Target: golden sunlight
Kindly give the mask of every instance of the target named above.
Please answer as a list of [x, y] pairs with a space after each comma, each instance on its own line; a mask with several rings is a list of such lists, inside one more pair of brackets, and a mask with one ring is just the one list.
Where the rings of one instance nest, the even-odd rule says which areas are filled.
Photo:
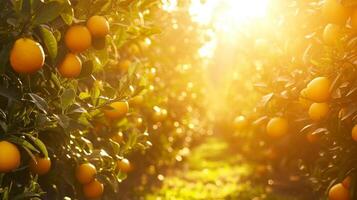
[[261, 18], [265, 16], [268, 6], [269, 0], [219, 0], [221, 1], [213, 0], [208, 0], [204, 2], [197, 0], [191, 0], [190, 13], [194, 21], [205, 26], [210, 24], [216, 28], [217, 30], [230, 31], [234, 30], [245, 24], [250, 22], [253, 20]]

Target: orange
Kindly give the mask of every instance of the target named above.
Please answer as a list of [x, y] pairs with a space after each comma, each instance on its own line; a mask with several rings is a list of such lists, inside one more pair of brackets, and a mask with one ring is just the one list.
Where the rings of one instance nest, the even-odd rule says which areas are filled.
[[323, 32], [323, 41], [328, 45], [332, 45], [337, 44], [339, 40], [340, 40], [342, 35], [342, 31], [340, 27], [340, 26], [333, 24], [327, 24]]
[[51, 167], [51, 161], [49, 157], [46, 157], [42, 158], [38, 156], [35, 156], [36, 161], [32, 160], [31, 159], [30, 166], [30, 170], [34, 173], [39, 174], [37, 175], [42, 175], [47, 174]]
[[19, 149], [13, 144], [9, 142], [5, 141], [1, 141], [0, 144], [0, 173], [4, 173], [9, 172], [19, 167], [20, 165], [21, 156], [20, 153]]
[[124, 101], [126, 102], [114, 102], [110, 104], [110, 107], [113, 109], [108, 109], [104, 110], [104, 114], [108, 119], [112, 119], [112, 120], [121, 118], [125, 116], [128, 112], [129, 110], [129, 106], [128, 102]]
[[60, 64], [58, 68], [59, 72], [63, 77], [70, 78], [74, 78], [79, 76], [81, 72], [82, 66], [81, 60], [75, 55], [76, 54], [68, 53], [65, 57], [61, 64]]
[[351, 178], [352, 177], [348, 176], [342, 181], [342, 185], [347, 189], [351, 188], [350, 187], [351, 182]]
[[123, 133], [119, 131], [118, 133], [114, 134], [111, 138], [112, 140], [118, 143], [120, 143], [124, 141]]
[[102, 195], [104, 191], [104, 185], [96, 179], [92, 181], [91, 182], [84, 185], [83, 186], [83, 193], [86, 198], [91, 199], [100, 198]]
[[349, 190], [344, 187], [342, 187], [344, 186], [340, 183], [331, 187], [328, 194], [329, 198], [329, 200], [349, 200]]
[[329, 111], [329, 105], [326, 103], [312, 103], [310, 107], [308, 112], [311, 119], [315, 121], [319, 121], [327, 116]]
[[279, 117], [275, 117], [271, 119], [270, 120], [266, 127], [267, 134], [272, 137], [280, 137], [288, 133], [288, 122], [286, 119]]
[[118, 66], [117, 64], [117, 69], [122, 73], [127, 73], [129, 68], [131, 65], [132, 64], [130, 60], [126, 59], [124, 60], [119, 61]]
[[43, 67], [45, 59], [45, 55], [42, 46], [37, 42], [31, 39], [25, 38], [21, 38], [16, 40], [11, 51], [10, 56], [10, 63], [14, 71], [21, 73], [28, 74], [33, 73], [39, 70]]
[[77, 167], [75, 175], [78, 182], [82, 184], [86, 184], [92, 181], [97, 173], [96, 167], [93, 164], [89, 163], [86, 163], [82, 164]]
[[89, 30], [93, 37], [97, 37], [97, 38], [101, 37], [105, 37], [109, 32], [110, 26], [109, 28], [109, 24], [105, 17], [101, 16], [99, 16], [95, 15], [95, 16], [90, 17], [88, 21], [87, 22], [87, 27]]
[[330, 97], [330, 84], [331, 86], [330, 80], [326, 77], [318, 77], [312, 80], [311, 80], [307, 86], [306, 93], [306, 97], [316, 102], [323, 102], [327, 101]]
[[357, 143], [357, 124], [355, 125], [354, 126], [352, 130], [352, 137]]
[[143, 103], [144, 99], [142, 95], [138, 95], [134, 97], [132, 97], [129, 101], [129, 103], [128, 101], [130, 107], [140, 107]]
[[322, 9], [322, 15], [326, 22], [331, 23], [342, 25], [346, 25], [345, 24], [349, 16], [349, 12], [347, 8], [346, 8], [337, 0], [325, 0]]
[[248, 122], [247, 124], [247, 118], [246, 120], [245, 116], [241, 116], [243, 115], [236, 117], [234, 120], [234, 125], [237, 129], [241, 129], [247, 126]]
[[307, 141], [311, 143], [315, 143], [319, 141], [319, 136], [316, 134], [308, 133], [306, 136]]
[[87, 28], [87, 27], [80, 25], [72, 25], [67, 31], [65, 35], [65, 43], [68, 49], [69, 48], [72, 52], [77, 53], [82, 52], [87, 49], [91, 46], [91, 41], [92, 41], [90, 32]]
[[351, 25], [354, 30], [357, 30], [357, 9], [355, 9], [352, 14], [351, 17]]
[[118, 169], [123, 172], [126, 173], [130, 171], [131, 171], [131, 165], [129, 161], [130, 160], [123, 158], [125, 159], [122, 159], [118, 161], [117, 162], [117, 169]]

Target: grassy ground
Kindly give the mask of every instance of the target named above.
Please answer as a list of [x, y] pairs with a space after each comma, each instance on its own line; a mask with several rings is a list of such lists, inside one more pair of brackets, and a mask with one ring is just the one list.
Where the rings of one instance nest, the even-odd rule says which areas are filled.
[[227, 145], [222, 141], [216, 138], [210, 138], [192, 151], [184, 166], [180, 169], [176, 169], [168, 173], [162, 185], [155, 189], [153, 193], [146, 196], [145, 199], [150, 200], [170, 200], [221, 199], [254, 200], [298, 200], [294, 198], [281, 196], [267, 192], [265, 187], [257, 186], [249, 181], [249, 176], [253, 173], [249, 164], [245, 163], [242, 157], [229, 152]]

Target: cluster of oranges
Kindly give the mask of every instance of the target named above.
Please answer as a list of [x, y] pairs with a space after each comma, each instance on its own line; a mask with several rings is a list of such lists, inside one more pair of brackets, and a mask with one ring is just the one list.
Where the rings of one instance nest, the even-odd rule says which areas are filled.
[[93, 164], [89, 163], [83, 163], [77, 167], [75, 175], [78, 182], [83, 185], [83, 193], [86, 198], [96, 198], [101, 197], [104, 191], [104, 185], [99, 181], [95, 178], [97, 171], [96, 167]]
[[[92, 16], [87, 22], [87, 26], [81, 25], [72, 25], [65, 34], [64, 40], [66, 47], [71, 51], [67, 53], [62, 61], [58, 66], [58, 71], [63, 77], [70, 78], [74, 78], [80, 75], [82, 67], [82, 62], [78, 55], [80, 53], [88, 49], [92, 43], [92, 38], [104, 38], [108, 34], [110, 29], [108, 21], [102, 16]], [[29, 38], [21, 38], [16, 40], [10, 54], [10, 62], [13, 70], [19, 73], [26, 74], [34, 73], [42, 68], [45, 62], [45, 54], [41, 44]]]
[[[6, 141], [1, 141], [0, 144], [0, 150], [1, 148], [0, 157], [0, 173], [5, 173], [10, 172], [17, 169], [20, 166], [21, 162], [21, 155], [19, 150], [17, 146], [10, 142]], [[51, 161], [49, 157], [41, 157], [37, 155], [32, 159], [29, 164], [29, 168], [31, 172], [35, 174], [42, 175], [46, 174], [51, 168]]]
[[[96, 166], [90, 163], [84, 163], [77, 166], [75, 173], [76, 180], [81, 184], [82, 184], [82, 189], [83, 193], [86, 198], [91, 199], [99, 198], [103, 195], [104, 189], [104, 185], [96, 178], [97, 172]], [[131, 166], [129, 161], [125, 158], [118, 161], [116, 167], [117, 165], [117, 170], [119, 170], [125, 173], [127, 173], [131, 170]]]
[[80, 75], [82, 67], [82, 63], [80, 59], [77, 54], [82, 52], [86, 50], [91, 46], [92, 42], [92, 38], [104, 38], [108, 34], [110, 29], [108, 21], [102, 16], [93, 16], [87, 20], [87, 26], [81, 25], [72, 25], [67, 31], [64, 38], [66, 46], [70, 51], [70, 53], [67, 53], [64, 58], [60, 65], [58, 66], [58, 70], [63, 77], [72, 78], [78, 77]]
[[[252, 127], [257, 133], [249, 144], [269, 149], [262, 154], [262, 163], [266, 163], [271, 173], [277, 172], [282, 181], [286, 181], [291, 174], [313, 177], [319, 189], [313, 188], [319, 192], [328, 191], [329, 200], [346, 200], [351, 199], [353, 193], [349, 187], [349, 183], [353, 178], [355, 164], [350, 163], [346, 164], [342, 160], [350, 158], [355, 149], [351, 144], [357, 140], [357, 128], [355, 110], [355, 89], [356, 61], [355, 40], [357, 28], [357, 5], [351, 1], [335, 0], [322, 0], [320, 1], [309, 1], [293, 7], [294, 16], [282, 14], [281, 20], [283, 25], [278, 26], [281, 30], [274, 29], [272, 43], [267, 45], [261, 40], [253, 38], [258, 49], [267, 52], [265, 46], [276, 46], [278, 50], [273, 52], [276, 57], [256, 55], [256, 52], [251, 52], [258, 61], [252, 66], [259, 66], [259, 70], [253, 71], [251, 80], [258, 79], [258, 83], [263, 82], [261, 91], [266, 95], [261, 100], [252, 115], [255, 120]], [[237, 130], [243, 128], [249, 122], [250, 116], [237, 116], [233, 122]], [[322, 174], [328, 176], [332, 182], [341, 176], [350, 176], [329, 189]], [[312, 20], [291, 27], [283, 22], [300, 21], [302, 16]], [[296, 145], [307, 144], [306, 148], [296, 154]], [[287, 39], [283, 42], [277, 41], [275, 37], [284, 35]], [[292, 41], [299, 41], [302, 47], [298, 50]], [[323, 174], [335, 166], [336, 172]], [[286, 34], [285, 29], [291, 29], [292, 35]], [[265, 113], [261, 117], [255, 116], [259, 112]], [[283, 177], [282, 170], [286, 170], [287, 177]], [[263, 38], [270, 37], [269, 33], [264, 33]], [[293, 52], [288, 51], [289, 47], [294, 48]], [[320, 159], [324, 161], [329, 160], [325, 163], [321, 164]], [[287, 8], [283, 8], [285, 12], [289, 12]], [[260, 134], [262, 129], [266, 134]], [[251, 135], [244, 133], [247, 138]]]
[[[69, 27], [64, 36], [64, 42], [69, 51], [58, 65], [57, 69], [61, 76], [67, 78], [75, 78], [80, 75], [82, 68], [82, 61], [78, 55], [91, 47], [93, 40], [100, 39], [104, 39], [109, 33], [110, 29], [108, 21], [102, 16], [92, 16], [87, 21], [86, 26], [78, 24]], [[45, 54], [41, 44], [29, 38], [21, 38], [15, 41], [10, 54], [10, 63], [14, 71], [21, 74], [31, 74], [36, 72], [44, 66], [45, 62]], [[104, 185], [96, 178], [97, 170], [93, 164], [89, 163], [83, 163], [77, 167], [75, 174], [77, 180], [82, 186], [84, 196], [91, 199], [101, 197], [104, 191]], [[21, 161], [21, 154], [19, 148], [13, 143], [6, 141], [0, 141], [0, 172], [5, 173], [10, 172], [19, 168]], [[116, 121], [124, 118], [129, 111], [129, 105], [135, 107], [140, 106], [143, 102], [143, 96], [137, 95], [128, 101], [119, 101], [113, 102], [101, 110], [108, 121]], [[49, 157], [41, 157], [37, 155], [29, 162], [29, 170], [35, 174], [42, 175], [47, 173], [51, 168], [51, 161]], [[116, 166], [117, 170], [126, 173], [132, 170], [132, 166], [128, 159], [124, 158], [117, 161]], [[118, 65], [121, 72], [126, 73], [132, 61], [127, 60], [121, 60]], [[110, 138], [114, 141], [120, 144], [123, 140], [123, 133], [119, 132]]]
[[325, 0], [322, 9], [322, 15], [324, 19], [328, 24], [325, 26], [322, 37], [324, 42], [328, 45], [334, 45], [338, 43], [341, 39], [343, 35], [343, 29], [346, 25], [346, 23], [350, 18], [350, 22], [349, 24], [352, 29], [357, 30], [357, 10], [348, 8], [341, 4], [339, 1], [335, 0]]

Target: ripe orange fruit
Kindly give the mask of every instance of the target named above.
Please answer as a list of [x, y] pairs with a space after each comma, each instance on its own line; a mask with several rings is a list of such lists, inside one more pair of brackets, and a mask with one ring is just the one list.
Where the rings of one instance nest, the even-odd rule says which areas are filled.
[[140, 107], [143, 103], [144, 99], [142, 95], [138, 95], [134, 97], [132, 97], [129, 101], [129, 103], [128, 101], [130, 107]]
[[75, 55], [76, 54], [68, 53], [65, 57], [61, 64], [60, 64], [58, 68], [59, 72], [63, 77], [70, 78], [74, 78], [79, 76], [81, 72], [82, 66], [81, 60]]
[[315, 143], [319, 141], [319, 136], [316, 134], [308, 133], [306, 136], [307, 141], [311, 143]]
[[352, 135], [353, 141], [354, 139], [357, 143], [357, 124], [355, 125], [354, 126], [352, 130]]
[[240, 115], [242, 116], [237, 116], [234, 120], [234, 125], [237, 129], [241, 129], [247, 126], [248, 123], [246, 118], [244, 117], [246, 116], [244, 116]]
[[114, 102], [110, 104], [110, 107], [113, 109], [108, 109], [104, 110], [104, 114], [107, 118], [112, 120], [121, 118], [125, 116], [128, 112], [129, 110], [129, 106], [128, 102], [124, 101], [126, 102]]
[[72, 52], [77, 53], [79, 53], [87, 49], [91, 46], [91, 41], [92, 41], [90, 32], [89, 31], [87, 28], [87, 27], [80, 25], [72, 25], [67, 31], [65, 35], [65, 43], [68, 49], [69, 48]]
[[91, 199], [100, 198], [102, 195], [104, 191], [104, 185], [100, 182], [98, 180], [94, 179], [94, 180], [87, 184], [83, 185], [83, 193], [86, 198]]
[[344, 186], [340, 183], [331, 187], [329, 191], [329, 200], [349, 200], [349, 190], [344, 187], [342, 187]]
[[325, 20], [329, 23], [339, 24], [340, 25], [344, 25], [346, 22], [349, 16], [349, 12], [347, 8], [346, 8], [337, 0], [325, 0], [322, 9], [322, 15]]
[[276, 137], [274, 138], [280, 137], [288, 133], [288, 122], [286, 119], [279, 117], [278, 117], [271, 118], [266, 127], [267, 134], [272, 137]]
[[341, 39], [342, 33], [341, 27], [337, 25], [333, 24], [327, 24], [323, 32], [323, 41], [328, 45], [332, 45], [337, 44], [340, 39]]
[[124, 141], [123, 133], [120, 131], [118, 133], [114, 134], [111, 138], [112, 140], [118, 143], [120, 143]]
[[311, 119], [315, 121], [319, 121], [327, 116], [329, 111], [329, 105], [326, 103], [312, 103], [310, 107], [308, 112]]
[[45, 59], [45, 55], [42, 46], [38, 43], [31, 39], [25, 38], [21, 38], [16, 40], [10, 53], [10, 63], [14, 71], [21, 73], [28, 74], [33, 73], [37, 71], [43, 67]]
[[47, 174], [51, 167], [51, 161], [49, 157], [46, 157], [42, 158], [38, 156], [37, 156], [35, 157], [36, 161], [32, 160], [31, 159], [30, 166], [30, 170], [34, 173], [39, 174], [37, 175], [42, 175]]
[[85, 163], [80, 165], [79, 165], [76, 170], [76, 173], [75, 173], [77, 181], [82, 184], [86, 184], [92, 181], [97, 173], [96, 167], [93, 164], [89, 163]]
[[130, 60], [126, 59], [122, 60], [120, 60], [117, 66], [117, 69], [122, 73], [127, 73], [130, 66], [131, 66], [132, 62]]
[[131, 165], [129, 161], [130, 160], [123, 158], [125, 159], [122, 159], [118, 161], [117, 162], [117, 169], [118, 169], [123, 172], [126, 173], [130, 171], [131, 171]]
[[357, 9], [355, 9], [352, 14], [351, 17], [351, 25], [354, 30], [357, 30]]
[[311, 80], [307, 86], [306, 93], [307, 98], [308, 98], [316, 102], [324, 102], [328, 100], [330, 96], [330, 84], [331, 86], [330, 80], [326, 77], [318, 77], [312, 80]]
[[19, 167], [21, 165], [20, 164], [21, 157], [19, 149], [13, 144], [9, 142], [5, 141], [1, 141], [0, 144], [0, 172], [3, 173], [9, 172]]
[[90, 17], [88, 21], [87, 22], [87, 27], [94, 38], [95, 37], [105, 37], [109, 32], [109, 28], [110, 30], [109, 24], [105, 17], [101, 16], [99, 16], [95, 15], [95, 16]]
[[351, 188], [350, 187], [351, 182], [351, 178], [352, 177], [348, 176], [342, 181], [342, 185], [347, 189]]

